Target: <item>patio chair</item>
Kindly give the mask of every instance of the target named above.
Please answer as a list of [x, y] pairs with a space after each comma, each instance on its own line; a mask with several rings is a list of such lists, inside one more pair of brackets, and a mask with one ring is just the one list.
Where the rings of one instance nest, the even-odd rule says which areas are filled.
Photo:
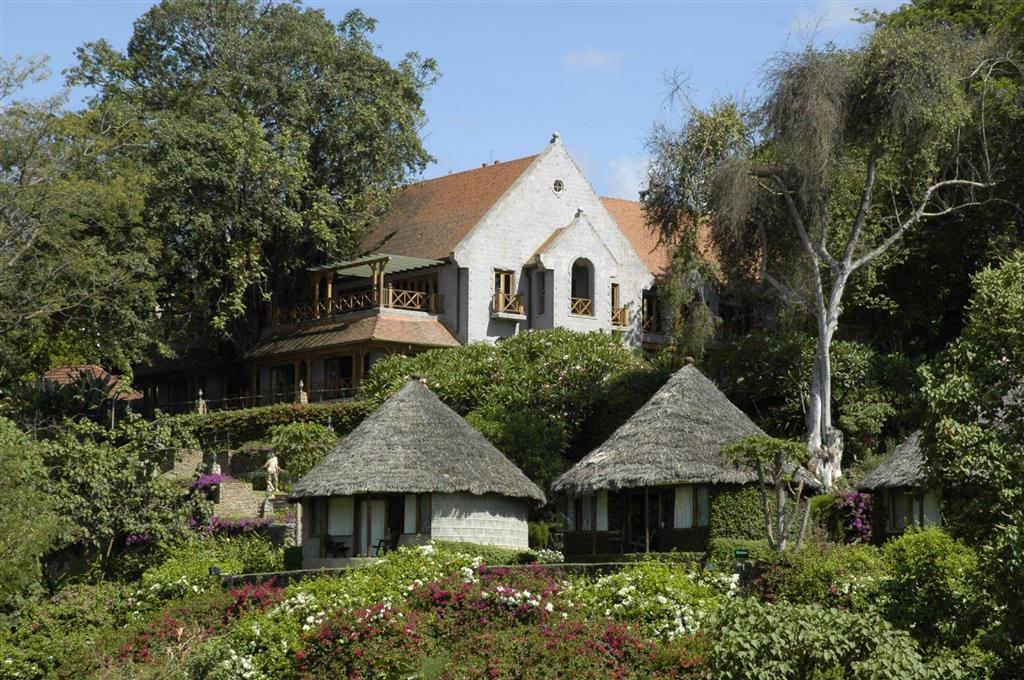
[[339, 557], [340, 552], [340, 557], [344, 558], [348, 556], [348, 548], [344, 541], [338, 540], [337, 542], [333, 537], [329, 536], [325, 536], [324, 545], [324, 552], [326, 557]]

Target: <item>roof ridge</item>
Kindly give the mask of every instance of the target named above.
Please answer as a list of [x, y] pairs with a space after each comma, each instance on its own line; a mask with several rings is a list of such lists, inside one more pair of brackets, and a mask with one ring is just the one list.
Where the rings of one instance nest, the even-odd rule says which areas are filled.
[[427, 179], [420, 179], [406, 185], [399, 187], [400, 190], [410, 186], [427, 183], [448, 178], [499, 167], [503, 165], [534, 159], [541, 154], [535, 154], [505, 161], [497, 161], [477, 167], [458, 171], [450, 172], [444, 175]]

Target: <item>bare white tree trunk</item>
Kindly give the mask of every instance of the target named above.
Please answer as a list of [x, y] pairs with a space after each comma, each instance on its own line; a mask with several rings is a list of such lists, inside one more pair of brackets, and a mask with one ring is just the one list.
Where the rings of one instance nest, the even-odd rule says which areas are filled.
[[[767, 271], [767, 254], [762, 259], [761, 273], [764, 279], [778, 291], [784, 299], [802, 306], [816, 317], [818, 336], [811, 373], [809, 401], [806, 416], [806, 441], [811, 459], [810, 468], [818, 477], [826, 489], [830, 489], [842, 475], [843, 433], [832, 425], [831, 363], [830, 350], [842, 310], [842, 300], [848, 280], [856, 271], [885, 253], [913, 226], [925, 218], [944, 215], [967, 206], [981, 204], [972, 198], [929, 211], [934, 194], [941, 189], [951, 187], [969, 190], [990, 186], [986, 183], [956, 179], [937, 181], [925, 189], [914, 211], [905, 217], [896, 212], [890, 219], [896, 227], [881, 243], [860, 256], [856, 257], [875, 182], [875, 157], [870, 157], [867, 162], [858, 211], [851, 225], [840, 257], [833, 256], [829, 249], [830, 228], [825, 217], [819, 217], [809, 230], [796, 198], [797, 192], [788, 184], [786, 176], [770, 170], [755, 171], [754, 175], [770, 180], [785, 201], [790, 219], [808, 259], [811, 284], [810, 298], [789, 287]], [[769, 248], [763, 228], [760, 234], [765, 255]]]

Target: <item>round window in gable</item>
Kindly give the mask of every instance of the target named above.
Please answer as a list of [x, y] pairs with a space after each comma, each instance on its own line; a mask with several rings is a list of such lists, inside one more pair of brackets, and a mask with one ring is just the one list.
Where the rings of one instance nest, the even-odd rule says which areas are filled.
[[562, 193], [564, 189], [564, 184], [562, 180], [556, 179], [553, 184], [553, 190], [556, 195]]

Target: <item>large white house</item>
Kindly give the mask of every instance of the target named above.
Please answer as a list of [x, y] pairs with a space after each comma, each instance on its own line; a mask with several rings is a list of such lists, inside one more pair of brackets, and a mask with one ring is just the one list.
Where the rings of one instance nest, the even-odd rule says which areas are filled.
[[377, 358], [392, 352], [408, 353], [478, 341], [497, 341], [528, 329], [565, 328], [619, 333], [628, 345], [652, 347], [665, 342], [653, 288], [670, 266], [670, 252], [647, 225], [640, 202], [599, 197], [556, 133], [540, 154], [411, 184], [398, 191], [386, 216], [362, 239], [359, 258], [312, 269], [308, 298], [297, 305], [274, 308], [271, 325], [248, 355], [250, 389], [263, 401], [291, 401], [300, 390], [312, 402], [349, 395]]

